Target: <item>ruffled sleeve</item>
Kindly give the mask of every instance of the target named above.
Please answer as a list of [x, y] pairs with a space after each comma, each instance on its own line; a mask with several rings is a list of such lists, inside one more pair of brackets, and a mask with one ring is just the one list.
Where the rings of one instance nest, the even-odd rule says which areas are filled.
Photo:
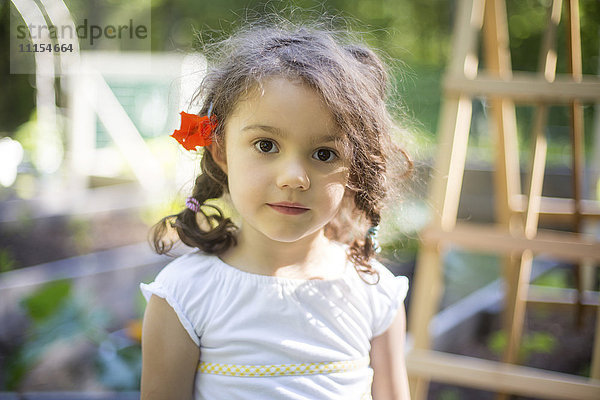
[[373, 337], [381, 335], [390, 327], [396, 316], [400, 307], [402, 307], [408, 290], [408, 279], [404, 276], [395, 276], [386, 268], [377, 261], [373, 261], [373, 265], [378, 271], [380, 275], [380, 280], [373, 288], [372, 296], [371, 300], [373, 313], [372, 328]]
[[198, 284], [203, 282], [198, 275], [202, 274], [205, 261], [195, 253], [191, 253], [178, 258], [163, 268], [156, 277], [154, 281], [148, 284], [141, 283], [139, 288], [147, 301], [154, 295], [165, 299], [175, 312], [184, 328], [196, 344], [200, 346], [200, 338], [206, 311], [202, 304], [202, 295], [204, 291]]

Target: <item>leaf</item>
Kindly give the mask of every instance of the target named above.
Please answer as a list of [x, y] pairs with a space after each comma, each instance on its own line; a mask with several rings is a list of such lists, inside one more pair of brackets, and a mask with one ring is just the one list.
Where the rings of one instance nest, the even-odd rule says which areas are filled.
[[0, 273], [9, 271], [14, 269], [17, 264], [17, 263], [13, 254], [11, 250], [7, 248], [4, 248], [0, 249]]
[[507, 345], [506, 336], [504, 332], [500, 330], [501, 331], [496, 331], [491, 334], [488, 340], [488, 346], [492, 352], [500, 356], [504, 351]]
[[62, 305], [70, 296], [72, 284], [69, 280], [61, 280], [59, 281], [51, 282], [43, 286], [31, 295], [22, 299], [21, 304], [26, 310], [29, 316], [37, 323], [41, 322], [48, 319], [60, 311]]

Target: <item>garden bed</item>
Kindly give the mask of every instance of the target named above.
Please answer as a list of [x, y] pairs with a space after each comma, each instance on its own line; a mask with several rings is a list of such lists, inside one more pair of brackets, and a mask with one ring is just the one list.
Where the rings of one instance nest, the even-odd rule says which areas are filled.
[[[561, 306], [546, 304], [528, 304], [522, 341], [519, 365], [585, 377], [589, 377], [596, 322], [596, 310], [592, 307], [584, 307], [580, 319], [578, 316], [576, 306], [567, 305]], [[472, 322], [461, 327], [457, 326], [450, 334], [454, 339], [437, 338], [443, 344], [435, 349], [450, 353], [494, 361], [500, 361], [505, 339], [504, 335], [501, 331], [501, 303], [497, 303], [480, 311]], [[467, 400], [491, 400], [496, 398], [496, 393], [432, 382], [430, 386], [429, 399], [442, 400], [462, 399]], [[572, 267], [560, 266], [547, 272], [547, 274], [558, 274], [571, 273]], [[512, 399], [528, 400], [534, 398], [515, 396]]]

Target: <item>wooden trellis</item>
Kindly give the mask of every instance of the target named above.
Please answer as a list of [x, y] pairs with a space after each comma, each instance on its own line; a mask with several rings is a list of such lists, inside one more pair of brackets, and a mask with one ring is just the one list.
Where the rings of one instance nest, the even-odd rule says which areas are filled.
[[[539, 253], [570, 261], [600, 260], [600, 245], [594, 238], [580, 233], [583, 218], [600, 218], [598, 203], [581, 199], [583, 117], [582, 102], [600, 102], [600, 81], [597, 76], [582, 76], [578, 1], [565, 0], [569, 74], [556, 75], [556, 31], [563, 7], [562, 0], [553, 0], [543, 41], [538, 73], [513, 72], [511, 66], [505, 0], [461, 0], [458, 5], [453, 42], [453, 53], [444, 83], [445, 94], [439, 129], [439, 152], [430, 194], [431, 202], [438, 210], [422, 235], [422, 245], [418, 256], [409, 326], [414, 343], [407, 360], [413, 400], [425, 399], [429, 380], [433, 380], [498, 392], [557, 399], [600, 399], [600, 306], [597, 317], [591, 376], [587, 378], [515, 365], [523, 327], [526, 302], [570, 303], [599, 306], [599, 292], [579, 292], [575, 300], [568, 300], [564, 291], [542, 296], [529, 282], [533, 256]], [[449, 244], [473, 250], [503, 254], [503, 271], [506, 284], [505, 327], [509, 343], [501, 363], [432, 351], [428, 325], [437, 310], [443, 287], [443, 252]], [[491, 128], [496, 141], [494, 190], [497, 223], [491, 226], [457, 222], [457, 214], [464, 170], [471, 117], [473, 96], [486, 96], [490, 109]], [[573, 199], [554, 199], [541, 196], [546, 157], [545, 125], [550, 104], [568, 104], [571, 117], [573, 189]], [[515, 108], [515, 102], [524, 102], [536, 105], [533, 133], [533, 152], [525, 194], [521, 193]], [[573, 232], [554, 232], [538, 229], [539, 216], [569, 216], [573, 222]], [[485, 71], [478, 68], [478, 40], [480, 31], [483, 37]]]

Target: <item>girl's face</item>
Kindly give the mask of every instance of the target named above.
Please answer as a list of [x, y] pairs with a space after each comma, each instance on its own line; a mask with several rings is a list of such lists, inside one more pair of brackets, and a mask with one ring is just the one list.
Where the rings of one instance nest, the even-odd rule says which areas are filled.
[[250, 230], [280, 242], [293, 242], [320, 232], [339, 210], [344, 195], [349, 173], [349, 161], [345, 158], [342, 144], [343, 136], [336, 126], [332, 115], [317, 93], [305, 85], [278, 76], [266, 80], [263, 85], [237, 104], [225, 127], [225, 159], [216, 155], [215, 159], [228, 176], [229, 190], [233, 204], [243, 220], [242, 232]]

